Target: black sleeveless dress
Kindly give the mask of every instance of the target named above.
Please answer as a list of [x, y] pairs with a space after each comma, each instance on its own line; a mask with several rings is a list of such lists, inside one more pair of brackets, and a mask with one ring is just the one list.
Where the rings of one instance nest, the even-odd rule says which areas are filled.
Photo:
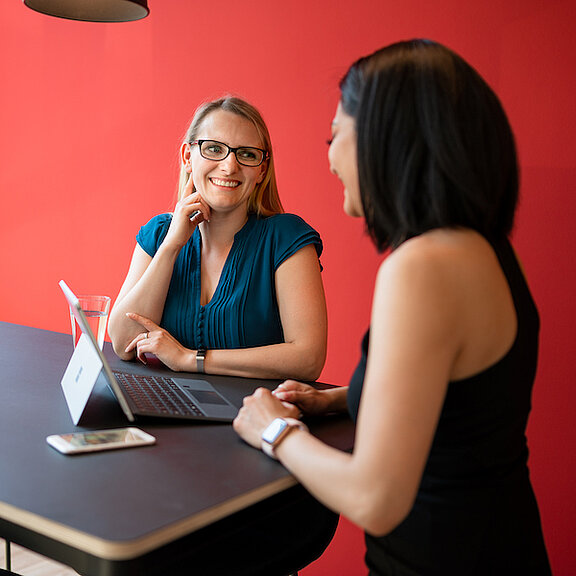
[[[414, 507], [405, 521], [385, 537], [366, 536], [366, 562], [372, 576], [413, 576], [417, 575], [470, 576], [550, 575], [551, 571], [542, 533], [539, 513], [529, 477], [527, 444], [525, 432], [531, 405], [531, 393], [537, 366], [539, 322], [538, 312], [510, 243], [504, 239], [492, 244], [511, 289], [517, 315], [517, 336], [511, 349], [499, 362], [473, 377], [450, 383], [433, 443]], [[362, 341], [362, 357], [351, 380], [348, 396], [348, 407], [353, 419], [357, 417], [365, 371], [369, 337], [368, 331]]]

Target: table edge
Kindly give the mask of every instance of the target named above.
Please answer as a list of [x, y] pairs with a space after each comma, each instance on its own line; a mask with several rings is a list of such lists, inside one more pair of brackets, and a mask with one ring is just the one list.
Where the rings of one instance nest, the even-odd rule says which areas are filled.
[[143, 555], [176, 540], [276, 494], [297, 484], [296, 480], [291, 474], [252, 491], [226, 501], [219, 505], [133, 540], [117, 541], [107, 540], [70, 527], [0, 501], [0, 517], [8, 521], [64, 544], [109, 561], [118, 561], [129, 560]]

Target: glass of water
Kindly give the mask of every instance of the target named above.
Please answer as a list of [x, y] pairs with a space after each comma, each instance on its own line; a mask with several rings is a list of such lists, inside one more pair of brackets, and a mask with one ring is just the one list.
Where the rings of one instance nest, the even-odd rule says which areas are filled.
[[[111, 301], [110, 297], [101, 295], [82, 295], [78, 297], [80, 305], [86, 317], [101, 350], [103, 347]], [[70, 311], [74, 348], [76, 346], [81, 335], [82, 331], [74, 316], [74, 314]]]

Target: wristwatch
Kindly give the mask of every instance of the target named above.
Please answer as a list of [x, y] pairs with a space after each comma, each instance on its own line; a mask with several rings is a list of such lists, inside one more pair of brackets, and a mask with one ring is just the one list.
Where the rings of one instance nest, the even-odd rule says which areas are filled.
[[261, 446], [264, 453], [274, 459], [277, 459], [275, 451], [278, 446], [293, 429], [299, 429], [304, 431], [308, 431], [308, 427], [297, 419], [291, 418], [275, 418], [269, 426], [264, 431], [261, 438], [262, 442]]
[[203, 373], [205, 372], [204, 368], [204, 364], [206, 356], [207, 350], [204, 348], [200, 348], [197, 350], [196, 359], [196, 368], [198, 373]]

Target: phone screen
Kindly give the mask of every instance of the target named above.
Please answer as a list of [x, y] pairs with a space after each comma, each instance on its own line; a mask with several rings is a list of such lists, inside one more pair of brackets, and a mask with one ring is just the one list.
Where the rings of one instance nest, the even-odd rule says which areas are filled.
[[155, 443], [155, 438], [143, 431], [137, 428], [128, 428], [87, 432], [52, 435], [46, 439], [51, 446], [64, 453], [73, 453], [112, 449], [124, 448]]

